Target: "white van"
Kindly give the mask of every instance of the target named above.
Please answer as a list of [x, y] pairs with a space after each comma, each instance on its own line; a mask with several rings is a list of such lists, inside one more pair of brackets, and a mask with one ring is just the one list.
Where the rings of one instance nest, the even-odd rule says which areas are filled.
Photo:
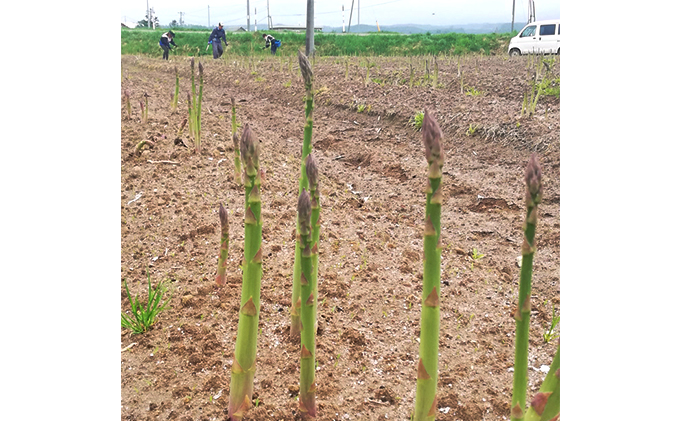
[[508, 52], [509, 56], [517, 56], [527, 54], [560, 54], [560, 20], [545, 20], [532, 22], [528, 24], [520, 31], [518, 35], [512, 38], [509, 43]]

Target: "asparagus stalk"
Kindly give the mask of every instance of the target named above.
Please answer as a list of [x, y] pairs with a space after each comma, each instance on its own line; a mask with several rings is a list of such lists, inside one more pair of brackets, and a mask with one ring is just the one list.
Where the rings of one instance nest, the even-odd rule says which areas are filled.
[[425, 110], [422, 127], [426, 158], [428, 163], [428, 186], [426, 196], [426, 205], [424, 239], [424, 266], [420, 342], [419, 353], [420, 357], [417, 369], [417, 385], [414, 421], [435, 420], [437, 406], [436, 401], [436, 390], [438, 374], [438, 354], [440, 311], [441, 246], [440, 239], [440, 220], [442, 200], [441, 185], [442, 169], [444, 161], [444, 152], [441, 146], [441, 130], [433, 117]]
[[538, 392], [532, 400], [523, 421], [550, 421], [559, 419], [560, 409], [560, 347], [559, 344], [549, 371]]
[[527, 209], [524, 227], [524, 240], [521, 248], [522, 258], [520, 278], [518, 306], [514, 316], [516, 320], [516, 332], [513, 389], [511, 404], [511, 420], [522, 420], [526, 404], [529, 332], [531, 303], [530, 302], [533, 259], [536, 248], [534, 240], [536, 227], [538, 219], [538, 205], [541, 201], [542, 196], [541, 171], [536, 154], [532, 154], [525, 173], [526, 190], [525, 201]]
[[235, 180], [236, 184], [241, 184], [241, 172], [240, 149], [238, 135], [237, 136], [238, 124], [236, 118], [236, 111], [235, 100], [232, 96], [231, 100], [232, 110], [231, 122], [232, 134], [232, 138], [234, 145], [234, 153], [235, 175]]
[[130, 95], [131, 95], [129, 90], [125, 90], [124, 94], [125, 98], [127, 114], [128, 114], [128, 119], [131, 119], [131, 112]]
[[201, 147], [201, 117], [202, 107], [203, 85], [203, 65], [199, 62], [198, 69], [199, 67], [199, 91], [198, 98], [197, 102], [195, 106], [196, 118], [196, 135], [195, 137], [196, 151], [200, 153]]
[[[312, 254], [314, 273], [314, 279], [318, 281], [318, 255], [320, 232], [320, 201], [318, 185], [318, 169], [314, 155], [310, 153], [305, 161], [306, 167], [306, 172], [309, 184], [309, 191], [312, 209], [311, 219], [312, 235]], [[314, 296], [318, 298], [318, 282], [315, 282]], [[316, 322], [315, 324], [315, 332], [316, 330]]]
[[147, 94], [145, 91], [144, 95], [144, 99], [143, 118], [143, 122], [146, 123], [148, 122], [148, 108], [149, 110], [148, 103], [148, 98], [151, 96]]
[[187, 92], [188, 115], [188, 123], [189, 135], [193, 137], [194, 130], [193, 113], [192, 102], [191, 93]]
[[179, 76], [177, 67], [175, 65], [175, 70], [176, 82], [174, 94], [172, 101], [171, 108], [172, 113], [174, 114], [177, 110], [178, 103], [179, 89]]
[[[305, 114], [306, 122], [304, 128], [304, 132], [301, 162], [301, 175], [299, 181], [299, 195], [308, 184], [305, 161], [312, 149], [313, 109], [314, 105], [313, 82], [313, 74], [311, 65], [308, 59], [302, 52], [298, 50], [298, 59], [302, 76], [304, 80], [306, 93], [305, 100]], [[301, 270], [300, 263], [301, 259], [300, 252], [300, 245], [298, 244], [295, 249], [295, 255], [293, 275], [293, 287], [291, 305], [291, 326], [290, 335], [293, 340], [297, 340], [300, 336], [300, 309], [302, 305], [300, 295], [300, 282]]]
[[246, 411], [250, 408], [253, 390], [253, 382], [256, 366], [256, 354], [259, 314], [260, 308], [260, 292], [262, 273], [262, 252], [261, 248], [262, 236], [261, 202], [260, 195], [261, 176], [259, 161], [259, 144], [252, 133], [250, 126], [246, 125], [242, 135], [240, 147], [245, 167], [244, 173], [245, 195], [245, 229], [242, 294], [234, 361], [232, 367], [232, 372], [228, 415], [230, 421], [241, 420]]
[[304, 302], [301, 306], [301, 350], [300, 373], [300, 396], [299, 400], [300, 410], [305, 419], [314, 419], [316, 415], [315, 388], [315, 327], [317, 298], [315, 294], [316, 278], [314, 274], [314, 255], [316, 249], [313, 244], [311, 220], [312, 216], [312, 204], [309, 193], [303, 188], [298, 201], [299, 248], [301, 248], [301, 296]]
[[219, 209], [219, 215], [221, 226], [221, 238], [216, 279], [216, 284], [219, 286], [224, 286], [226, 282], [226, 260], [228, 256], [229, 236], [229, 232], [228, 215], [226, 210], [221, 203]]

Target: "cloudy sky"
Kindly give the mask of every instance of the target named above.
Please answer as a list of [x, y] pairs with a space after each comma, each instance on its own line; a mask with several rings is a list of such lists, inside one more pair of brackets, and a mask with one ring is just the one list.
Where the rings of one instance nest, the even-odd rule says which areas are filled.
[[[354, 10], [352, 14], [352, 26], [358, 23], [387, 25], [413, 23], [438, 25], [476, 23], [494, 23], [511, 22], [513, 0], [432, 0], [422, 3], [411, 0], [354, 0]], [[213, 25], [221, 21], [226, 26], [246, 25], [247, 0], [205, 0], [205, 5], [200, 6], [198, 2], [183, 0], [148, 0], [148, 6], [153, 9], [161, 25], [167, 25], [173, 20], [180, 21], [180, 11], [185, 24]], [[306, 17], [306, 0], [249, 0], [252, 30], [257, 16], [258, 26], [267, 22], [267, 3], [274, 25], [304, 25]], [[345, 25], [349, 22], [350, 8], [353, 0], [316, 0], [315, 5], [315, 25], [342, 26], [343, 22], [343, 4]], [[147, 6], [147, 0], [121, 0], [121, 21], [138, 21], [144, 19]], [[560, 0], [535, 0], [536, 20], [560, 18]], [[527, 21], [528, 0], [515, 0], [515, 22], [520, 24]]]

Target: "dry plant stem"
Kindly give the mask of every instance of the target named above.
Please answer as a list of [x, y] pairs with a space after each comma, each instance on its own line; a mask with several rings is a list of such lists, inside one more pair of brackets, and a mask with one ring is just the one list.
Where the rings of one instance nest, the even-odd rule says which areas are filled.
[[301, 250], [301, 295], [302, 299], [301, 310], [301, 345], [300, 374], [300, 396], [299, 400], [300, 410], [306, 420], [316, 418], [315, 385], [315, 333], [317, 297], [315, 293], [316, 287], [316, 277], [314, 271], [314, 256], [316, 249], [312, 242], [312, 229], [311, 225], [312, 205], [307, 189], [303, 189], [298, 201], [298, 215], [299, 237], [298, 246]]
[[[312, 149], [313, 111], [314, 104], [313, 85], [313, 74], [309, 60], [301, 51], [298, 51], [298, 59], [302, 76], [304, 80], [306, 93], [305, 100], [305, 112], [306, 122], [304, 126], [301, 165], [301, 170], [299, 184], [299, 195], [308, 185], [305, 161], [307, 156], [311, 153]], [[300, 336], [300, 309], [302, 304], [300, 293], [301, 262], [300, 248], [299, 243], [295, 249], [292, 296], [291, 304], [291, 324], [290, 335], [293, 340], [297, 340]], [[299, 226], [296, 231], [299, 233]]]
[[250, 127], [246, 124], [241, 140], [241, 150], [245, 167], [244, 173], [245, 195], [245, 229], [242, 291], [237, 336], [230, 388], [230, 397], [228, 415], [230, 421], [241, 420], [246, 412], [250, 408], [253, 391], [253, 380], [255, 375], [258, 327], [260, 308], [260, 292], [262, 273], [262, 252], [261, 248], [262, 236], [261, 201], [260, 195], [261, 177], [259, 162], [259, 142], [255, 139]]
[[234, 154], [235, 176], [234, 180], [238, 186], [241, 184], [241, 171], [240, 150], [239, 141], [237, 133], [238, 126], [237, 128], [236, 111], [235, 100], [232, 96], [231, 101], [232, 111], [231, 124], [232, 139], [234, 144]]
[[560, 409], [560, 347], [559, 344], [549, 371], [538, 392], [532, 400], [523, 421], [546, 421], [559, 419]]
[[530, 300], [533, 259], [536, 248], [534, 240], [538, 216], [538, 211], [537, 207], [542, 198], [541, 172], [536, 154], [532, 154], [526, 170], [525, 181], [527, 186], [525, 198], [527, 211], [524, 226], [524, 239], [521, 250], [522, 254], [522, 261], [521, 265], [518, 306], [514, 316], [516, 321], [515, 359], [514, 366], [513, 389], [511, 404], [511, 420], [522, 420], [526, 405], [527, 383], [529, 334], [531, 305]]
[[441, 131], [433, 117], [425, 110], [422, 128], [426, 156], [428, 164], [428, 183], [426, 197], [426, 206], [424, 236], [424, 262], [419, 359], [417, 369], [417, 383], [414, 421], [434, 420], [437, 412], [436, 390], [438, 375], [438, 355], [440, 312], [441, 247], [440, 239], [441, 233], [440, 221], [442, 200], [441, 182], [444, 153], [440, 143]]
[[227, 211], [220, 202], [219, 215], [221, 227], [221, 237], [219, 253], [217, 274], [216, 277], [216, 284], [223, 287], [226, 283], [226, 264], [228, 255], [229, 239], [229, 228]]

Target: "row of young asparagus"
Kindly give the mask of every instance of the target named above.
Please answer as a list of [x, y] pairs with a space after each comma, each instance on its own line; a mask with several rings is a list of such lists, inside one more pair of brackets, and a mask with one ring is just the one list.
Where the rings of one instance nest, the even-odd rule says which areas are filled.
[[[307, 57], [298, 51], [298, 59], [305, 86], [305, 118], [297, 211], [295, 258], [291, 307], [291, 338], [300, 342], [300, 384], [299, 407], [304, 419], [315, 419], [317, 415], [315, 374], [316, 348], [315, 338], [318, 285], [320, 218], [319, 171], [312, 150], [314, 96], [312, 68]], [[252, 405], [253, 385], [256, 368], [257, 343], [262, 273], [262, 238], [260, 148], [250, 127], [246, 124], [239, 142], [235, 103], [233, 97], [231, 127], [234, 146], [235, 181], [245, 187], [245, 231], [242, 287], [238, 327], [231, 377], [228, 420], [241, 420]], [[434, 117], [426, 110], [423, 117], [422, 131], [425, 154], [428, 166], [423, 245], [423, 290], [421, 300], [421, 327], [415, 403], [412, 421], [434, 420], [437, 412], [438, 353], [440, 313], [441, 249], [442, 170], [444, 163], [444, 149], [441, 143], [442, 133]], [[541, 171], [537, 156], [532, 154], [525, 173], [526, 193], [526, 210], [518, 305], [515, 313], [516, 329], [514, 374], [510, 416], [512, 421], [557, 421], [560, 415], [560, 348], [559, 344], [549, 371], [538, 392], [527, 407], [527, 383], [531, 285], [538, 209], [542, 196]], [[192, 92], [189, 96], [189, 126], [196, 143], [196, 151], [200, 151], [200, 112], [203, 83], [203, 66], [199, 63], [199, 94], [196, 98], [192, 58]], [[225, 285], [229, 243], [227, 210], [220, 204], [219, 212], [221, 235], [216, 282], [219, 287]]]

